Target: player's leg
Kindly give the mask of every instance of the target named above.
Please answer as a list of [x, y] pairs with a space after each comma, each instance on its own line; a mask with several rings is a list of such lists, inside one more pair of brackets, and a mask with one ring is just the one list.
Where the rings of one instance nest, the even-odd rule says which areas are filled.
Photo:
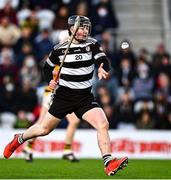
[[[28, 162], [32, 162], [33, 160], [33, 150], [36, 138], [32, 139], [31, 139], [26, 142], [24, 146], [23, 151], [25, 156], [25, 160]], [[41, 123], [44, 117], [48, 110], [48, 108], [44, 106], [42, 106], [41, 111], [39, 116], [39, 120], [38, 118], [37, 123]]]
[[35, 139], [31, 139], [27, 141], [24, 146], [23, 149], [24, 156], [26, 161], [28, 162], [32, 162], [33, 160], [33, 150], [35, 142]]
[[65, 143], [64, 150], [62, 158], [68, 160], [72, 162], [77, 162], [79, 161], [75, 156], [72, 150], [72, 144], [75, 132], [77, 128], [80, 121], [76, 115], [74, 114], [76, 113], [70, 113], [72, 114], [68, 114], [66, 117], [66, 118], [68, 121], [68, 125], [66, 130]]
[[[39, 117], [37, 121], [37, 123], [41, 123], [44, 117], [50, 106], [51, 98], [51, 91], [48, 86], [45, 86], [44, 89], [44, 91], [42, 99], [42, 105]], [[32, 139], [31, 139], [26, 142], [24, 147], [23, 150], [23, 151], [25, 155], [25, 160], [29, 162], [32, 162], [33, 158], [33, 150], [36, 139], [36, 138]]]
[[82, 115], [83, 119], [87, 121], [89, 123], [95, 128], [97, 129], [97, 138], [99, 147], [104, 161], [105, 171], [107, 175], [113, 175], [120, 169], [127, 165], [128, 161], [128, 158], [126, 157], [119, 159], [113, 159], [111, 155], [111, 147], [109, 134], [108, 132], [109, 124], [107, 120], [106, 116], [104, 112], [101, 108], [96, 107], [87, 111], [87, 112]]
[[96, 129], [97, 129], [97, 138], [99, 147], [102, 155], [105, 154], [111, 153], [111, 149], [110, 142], [109, 134], [108, 132], [109, 124], [104, 113], [101, 108], [98, 108], [98, 107], [90, 110], [83, 114], [83, 119], [87, 121], [89, 123]]
[[44, 117], [42, 121], [35, 124], [26, 130], [23, 134], [23, 136], [22, 136], [24, 141], [29, 139], [37, 137], [42, 136], [48, 135], [57, 125], [60, 121], [59, 119], [52, 115], [48, 112], [47, 112]]
[[42, 123], [37, 123], [32, 126], [26, 130], [23, 134], [19, 134], [15, 135], [14, 139], [5, 147], [4, 152], [4, 156], [5, 158], [9, 158], [16, 149], [27, 140], [41, 136], [44, 136], [50, 133], [57, 125], [60, 121], [59, 119], [52, 115], [48, 112], [47, 112], [45, 116], [41, 122]]

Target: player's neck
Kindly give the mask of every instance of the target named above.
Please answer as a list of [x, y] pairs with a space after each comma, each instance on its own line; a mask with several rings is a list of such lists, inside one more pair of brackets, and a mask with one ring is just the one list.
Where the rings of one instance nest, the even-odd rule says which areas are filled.
[[80, 42], [74, 38], [72, 42], [72, 43], [77, 44], [81, 43]]

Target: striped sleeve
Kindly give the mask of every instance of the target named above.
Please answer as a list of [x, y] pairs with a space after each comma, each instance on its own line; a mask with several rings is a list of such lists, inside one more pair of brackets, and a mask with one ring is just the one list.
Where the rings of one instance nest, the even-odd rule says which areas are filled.
[[43, 72], [44, 78], [49, 84], [50, 80], [54, 79], [53, 78], [52, 72], [54, 68], [55, 67], [57, 66], [55, 65], [60, 65], [60, 58], [59, 60], [57, 49], [54, 48], [50, 53], [46, 60], [46, 61], [43, 67]]
[[55, 67], [56, 65], [60, 65], [60, 60], [58, 54], [58, 50], [54, 50], [54, 48], [50, 53], [46, 61], [47, 61], [47, 62], [51, 67]]
[[97, 41], [93, 46], [93, 56], [95, 60], [95, 63], [99, 65], [99, 67], [102, 62], [104, 65], [103, 67], [105, 71], [109, 72], [111, 69], [110, 61], [109, 60], [103, 50], [101, 46]]
[[105, 57], [106, 55], [103, 50], [101, 46], [97, 41], [94, 45], [93, 43], [93, 57], [95, 60], [95, 61], [102, 57]]

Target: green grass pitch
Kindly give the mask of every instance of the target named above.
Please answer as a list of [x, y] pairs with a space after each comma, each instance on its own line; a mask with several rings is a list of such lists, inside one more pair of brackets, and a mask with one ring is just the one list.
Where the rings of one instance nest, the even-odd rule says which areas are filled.
[[109, 177], [104, 174], [102, 160], [98, 159], [83, 159], [78, 163], [72, 163], [64, 160], [58, 159], [36, 159], [31, 163], [26, 162], [22, 159], [10, 159], [6, 160], [4, 159], [0, 159], [0, 179], [171, 179], [171, 160], [129, 160], [128, 166], [123, 170], [118, 171], [114, 176]]

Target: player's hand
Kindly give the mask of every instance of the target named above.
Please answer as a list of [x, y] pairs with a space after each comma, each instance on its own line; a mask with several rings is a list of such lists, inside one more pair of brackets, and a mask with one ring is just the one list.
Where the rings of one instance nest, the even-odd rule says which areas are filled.
[[49, 88], [53, 90], [57, 87], [57, 82], [55, 80], [51, 80], [49, 83]]
[[109, 78], [109, 73], [104, 70], [103, 67], [103, 65], [105, 64], [101, 63], [98, 69], [98, 76], [99, 80], [104, 79], [102, 78], [107, 79]]
[[52, 72], [53, 76], [53, 79], [56, 80], [57, 80], [59, 71], [54, 69]]

